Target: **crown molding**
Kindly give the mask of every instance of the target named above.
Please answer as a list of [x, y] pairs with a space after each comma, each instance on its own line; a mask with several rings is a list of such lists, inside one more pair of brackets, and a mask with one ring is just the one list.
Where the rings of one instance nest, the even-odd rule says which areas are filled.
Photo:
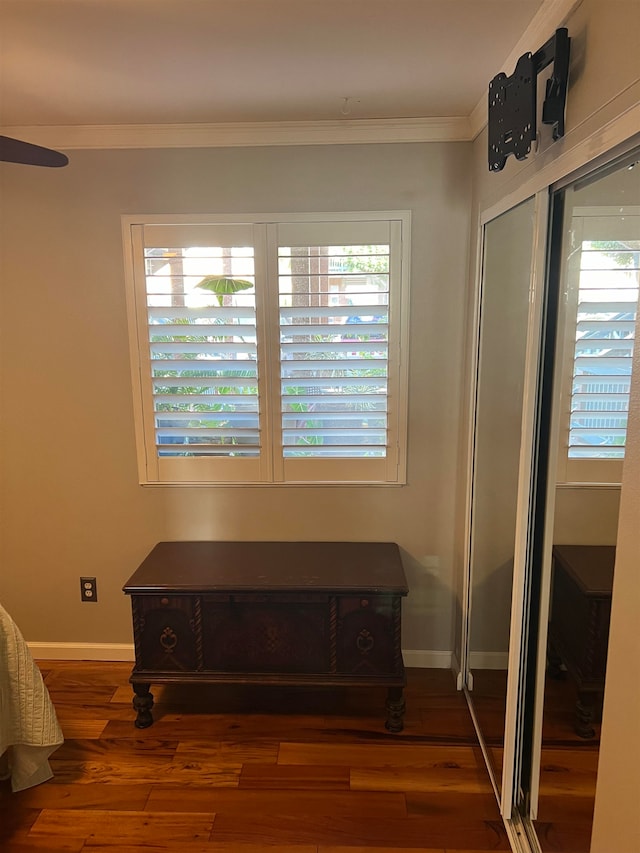
[[[525, 31], [500, 67], [496, 67], [494, 75], [504, 71], [507, 75], [512, 74], [519, 58], [527, 52], [535, 52], [555, 33], [556, 29], [565, 25], [570, 15], [578, 6], [582, 4], [583, 0], [545, 0]], [[471, 138], [475, 139], [487, 124], [488, 116], [488, 95], [486, 93], [469, 115]], [[490, 80], [487, 80], [487, 93], [489, 84]]]
[[352, 120], [314, 122], [262, 122], [252, 123], [120, 125], [54, 126], [16, 126], [2, 128], [2, 134], [48, 147], [66, 150], [75, 149], [177, 148], [355, 144], [370, 143], [406, 143], [471, 141], [469, 117], [429, 117], [408, 119]]
[[[408, 143], [473, 141], [487, 124], [487, 98], [485, 94], [468, 116], [317, 121], [157, 124], [39, 126], [10, 126], [2, 128], [3, 134], [48, 147], [65, 150], [86, 149], [232, 147], [385, 143]], [[539, 49], [584, 0], [543, 0], [542, 5], [504, 62], [494, 70], [497, 75], [501, 69], [510, 74], [522, 54]]]

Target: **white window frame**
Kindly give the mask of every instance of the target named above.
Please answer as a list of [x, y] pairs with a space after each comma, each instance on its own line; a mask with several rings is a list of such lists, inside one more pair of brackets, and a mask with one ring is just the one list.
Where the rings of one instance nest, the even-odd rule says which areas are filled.
[[[409, 277], [411, 215], [409, 211], [351, 211], [347, 212], [278, 214], [126, 215], [121, 217], [125, 264], [125, 278], [129, 332], [134, 415], [139, 481], [143, 485], [207, 486], [212, 485], [299, 485], [303, 484], [354, 485], [403, 485], [406, 481], [408, 378]], [[359, 223], [388, 223], [390, 252], [388, 391], [387, 398], [390, 403], [386, 456], [379, 459], [357, 458], [335, 459], [283, 459], [280, 424], [280, 360], [278, 302], [278, 229], [326, 223], [330, 229], [340, 222], [352, 230]], [[142, 228], [155, 225], [172, 227], [207, 225], [252, 227], [255, 254], [256, 308], [262, 453], [255, 459], [195, 457], [157, 460], [148, 350], [148, 324], [144, 267]]]
[[[561, 349], [561, 386], [559, 408], [561, 413], [557, 470], [557, 482], [561, 485], [580, 485], [589, 486], [620, 485], [625, 455], [618, 458], [569, 458], [569, 427], [571, 415], [572, 392], [576, 341], [576, 317], [579, 283], [579, 270], [563, 263], [562, 276], [562, 285], [564, 297], [559, 316], [559, 342]], [[637, 217], [640, 213], [640, 209], [635, 206], [624, 209], [602, 206], [583, 207], [573, 209], [571, 230], [575, 246], [582, 245], [584, 226], [592, 218], [626, 215]]]

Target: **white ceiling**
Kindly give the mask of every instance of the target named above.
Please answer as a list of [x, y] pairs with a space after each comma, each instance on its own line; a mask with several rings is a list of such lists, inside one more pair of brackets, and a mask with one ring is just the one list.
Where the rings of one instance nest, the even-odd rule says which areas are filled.
[[559, 0], [0, 0], [0, 124], [6, 127], [254, 122], [317, 122], [342, 120], [345, 103], [349, 119], [411, 119], [433, 117], [469, 116], [486, 94], [489, 81], [498, 71], [513, 72], [502, 65], [538, 11]]

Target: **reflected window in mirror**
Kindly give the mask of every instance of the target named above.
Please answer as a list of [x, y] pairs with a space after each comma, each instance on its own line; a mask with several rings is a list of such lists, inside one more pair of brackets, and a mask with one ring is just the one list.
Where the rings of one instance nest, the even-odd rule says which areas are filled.
[[577, 182], [565, 190], [563, 282], [564, 338], [561, 342], [563, 381], [561, 406], [562, 424], [560, 440], [558, 482], [620, 483], [626, 438], [629, 392], [640, 279], [640, 166], [636, 155], [619, 166]]

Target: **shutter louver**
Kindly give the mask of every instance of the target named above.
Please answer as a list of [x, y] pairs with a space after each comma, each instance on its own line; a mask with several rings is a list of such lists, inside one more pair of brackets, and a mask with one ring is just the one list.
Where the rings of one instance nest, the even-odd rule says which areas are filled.
[[281, 420], [283, 454], [284, 458], [383, 458], [387, 455], [389, 350], [389, 244], [336, 246], [328, 245], [280, 246], [278, 250]]
[[405, 211], [308, 214], [220, 215], [122, 217], [137, 455], [140, 480], [143, 485], [332, 484], [397, 484], [406, 482], [407, 366], [410, 214]]
[[260, 455], [260, 432], [258, 394], [258, 374], [253, 247], [192, 246], [162, 247], [155, 245], [144, 248], [149, 363], [151, 375], [156, 451], [157, 457], [255, 457]]
[[583, 241], [581, 256], [569, 436], [569, 458], [623, 458], [626, 434], [639, 280], [640, 241], [612, 242]]

